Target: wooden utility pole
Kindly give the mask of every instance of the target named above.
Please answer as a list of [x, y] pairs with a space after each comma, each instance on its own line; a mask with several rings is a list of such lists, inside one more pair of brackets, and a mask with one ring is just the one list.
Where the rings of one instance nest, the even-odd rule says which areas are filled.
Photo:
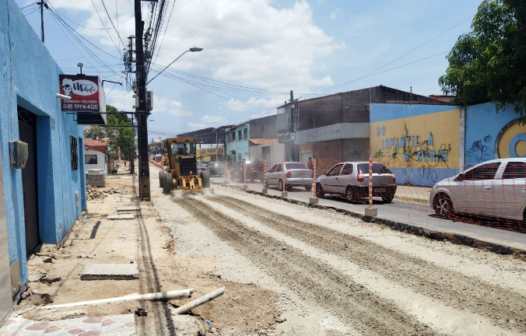
[[41, 13], [41, 38], [43, 44], [45, 42], [44, 25], [44, 7], [47, 8], [48, 8], [48, 6], [45, 2], [45, 0], [41, 0], [43, 1], [37, 2], [37, 5], [40, 5]]
[[137, 128], [138, 136], [138, 151], [139, 157], [138, 168], [139, 196], [140, 200], [150, 201], [150, 179], [149, 170], [148, 149], [147, 136], [148, 138], [147, 125], [147, 120], [149, 113], [146, 100], [146, 80], [144, 52], [143, 45], [143, 38], [144, 22], [142, 21], [141, 4], [141, 0], [135, 0], [135, 11], [136, 65], [136, 78], [138, 103], [136, 107], [136, 118], [138, 122]]

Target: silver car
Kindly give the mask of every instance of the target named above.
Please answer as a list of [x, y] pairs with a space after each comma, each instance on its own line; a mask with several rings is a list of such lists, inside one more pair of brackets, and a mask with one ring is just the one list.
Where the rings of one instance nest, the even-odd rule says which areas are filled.
[[266, 183], [266, 187], [276, 185], [280, 191], [283, 191], [283, 182], [285, 182], [285, 186], [289, 191], [294, 186], [299, 186], [303, 187], [308, 191], [312, 190], [313, 178], [313, 173], [304, 163], [298, 162], [285, 162], [285, 168], [283, 172], [281, 163], [274, 165], [267, 174]]
[[456, 213], [460, 213], [479, 216], [484, 216], [524, 221], [526, 220], [526, 158], [511, 158], [487, 161], [477, 165], [455, 176], [441, 181], [434, 186], [430, 195], [430, 204], [438, 216], [445, 217], [451, 217]]
[[[369, 175], [369, 162], [345, 162], [338, 163], [317, 179], [316, 188], [316, 194], [318, 198], [322, 198], [327, 194], [334, 194], [343, 196], [348, 200], [352, 202], [360, 201], [363, 197], [368, 197]], [[395, 175], [382, 163], [373, 163], [372, 170], [373, 197], [381, 197], [384, 202], [391, 202], [395, 195], [397, 187]]]

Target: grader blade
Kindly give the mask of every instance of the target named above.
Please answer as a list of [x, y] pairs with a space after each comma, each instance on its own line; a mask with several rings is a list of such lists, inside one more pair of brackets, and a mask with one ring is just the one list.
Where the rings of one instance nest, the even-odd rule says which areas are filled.
[[198, 176], [192, 175], [188, 176], [184, 176], [180, 177], [181, 181], [181, 187], [183, 192], [188, 192], [192, 193], [197, 192], [202, 192], [203, 190], [201, 182], [201, 180]]

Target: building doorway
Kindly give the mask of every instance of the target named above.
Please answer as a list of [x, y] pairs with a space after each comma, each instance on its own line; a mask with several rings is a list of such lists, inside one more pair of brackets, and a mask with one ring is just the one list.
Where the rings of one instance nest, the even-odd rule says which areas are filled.
[[23, 108], [18, 106], [19, 135], [20, 140], [28, 144], [28, 157], [26, 165], [22, 170], [23, 192], [24, 204], [25, 226], [26, 252], [28, 253], [40, 244], [38, 209], [38, 194], [37, 171], [36, 133], [36, 124], [37, 120], [36, 115]]

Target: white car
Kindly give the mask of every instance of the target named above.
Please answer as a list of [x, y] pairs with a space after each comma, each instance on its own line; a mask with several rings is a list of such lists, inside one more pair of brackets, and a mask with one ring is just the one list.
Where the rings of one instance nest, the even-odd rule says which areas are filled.
[[479, 216], [484, 216], [522, 221], [526, 220], [525, 208], [526, 204], [526, 158], [511, 158], [487, 161], [477, 165], [455, 176], [441, 181], [433, 187], [430, 197], [430, 204], [438, 216], [450, 217], [456, 213], [460, 213]]
[[266, 179], [266, 188], [272, 185], [276, 185], [280, 191], [283, 191], [283, 181], [285, 181], [285, 186], [289, 191], [294, 186], [302, 186], [308, 191], [312, 190], [313, 178], [313, 173], [303, 162], [285, 162], [285, 171], [282, 170], [282, 164], [280, 163], [273, 166], [270, 171], [268, 171]]
[[[343, 162], [335, 165], [324, 174], [317, 179], [316, 188], [316, 194], [318, 198], [322, 198], [327, 194], [334, 194], [343, 196], [348, 200], [352, 202], [359, 202], [363, 198], [368, 196], [369, 174], [369, 162]], [[395, 175], [383, 164], [374, 162], [372, 166], [372, 175], [373, 197], [381, 197], [384, 202], [392, 202], [396, 192], [397, 188]]]

